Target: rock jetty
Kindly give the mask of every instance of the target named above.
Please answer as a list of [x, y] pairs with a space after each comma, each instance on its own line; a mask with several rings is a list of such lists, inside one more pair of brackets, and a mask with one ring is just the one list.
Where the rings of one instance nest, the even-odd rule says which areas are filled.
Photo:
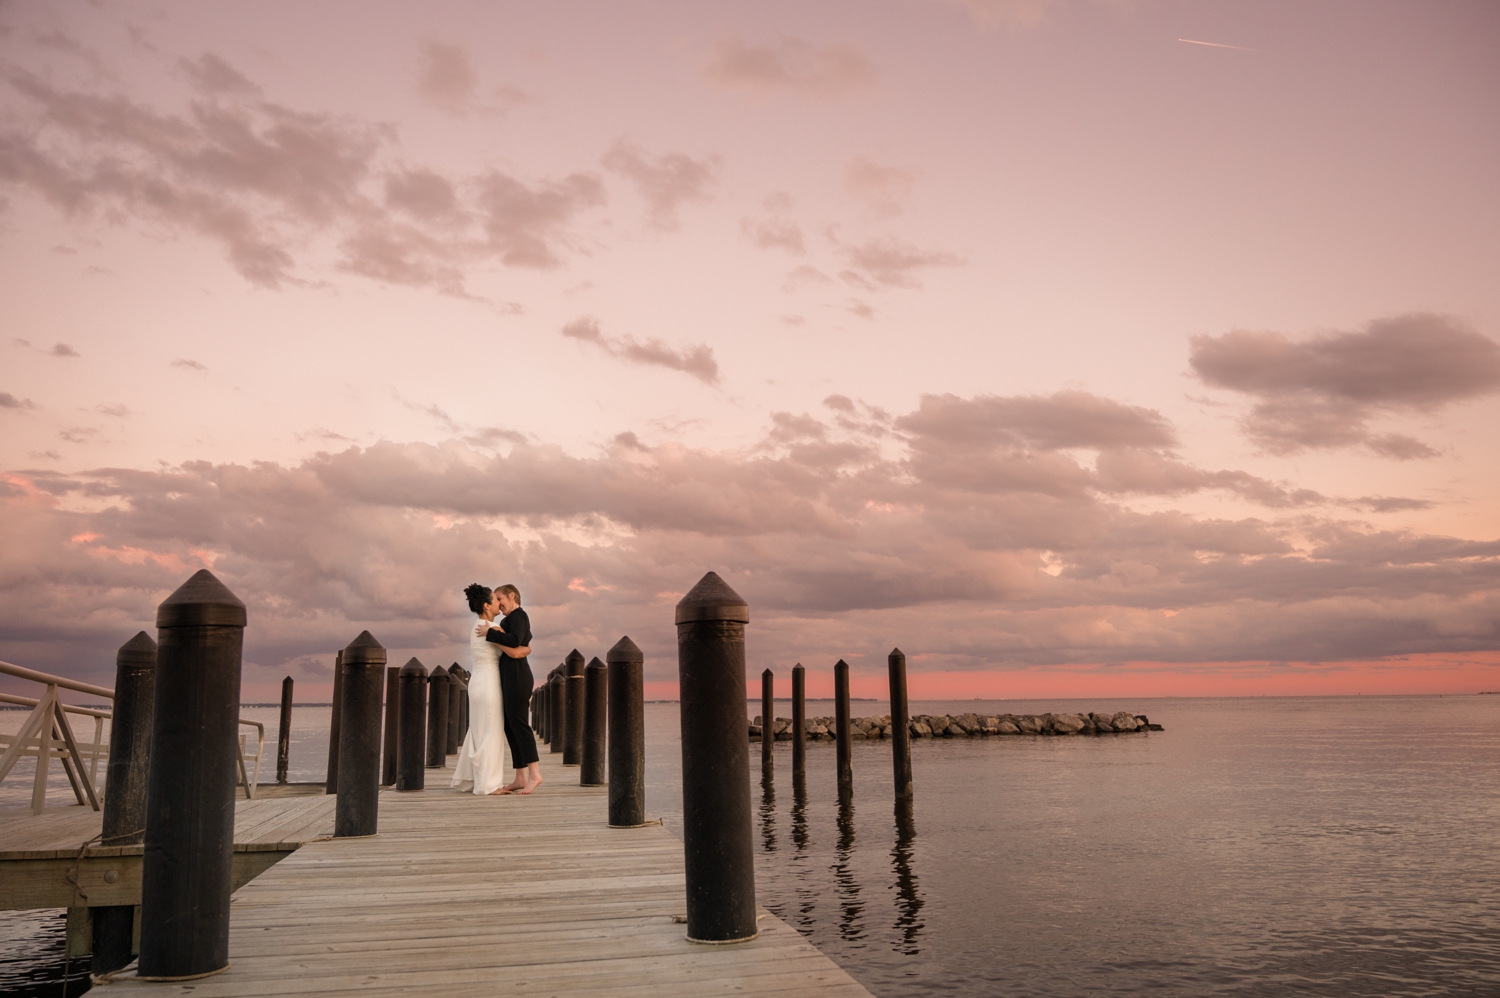
[[[918, 715], [910, 717], [910, 733], [914, 738], [939, 738], [1026, 735], [1049, 736], [1114, 734], [1164, 730], [1161, 725], [1151, 723], [1146, 716], [1120, 711], [1112, 714], [1088, 713], [1071, 713], [1031, 715], [1000, 714]], [[891, 716], [851, 718], [850, 739], [890, 738]], [[806, 718], [806, 737], [811, 740], [832, 740], [835, 736], [835, 717]], [[773, 739], [792, 740], [792, 719], [778, 717], [773, 720]], [[749, 739], [759, 741], [763, 736], [763, 717], [758, 715], [748, 724]]]

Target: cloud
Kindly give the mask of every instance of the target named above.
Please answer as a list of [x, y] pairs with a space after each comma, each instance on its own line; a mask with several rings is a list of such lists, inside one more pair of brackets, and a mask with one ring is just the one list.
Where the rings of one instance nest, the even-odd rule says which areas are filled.
[[460, 118], [469, 112], [479, 79], [466, 49], [460, 45], [429, 41], [424, 44], [418, 60], [417, 92], [426, 102]]
[[808, 264], [803, 264], [794, 268], [787, 273], [783, 289], [789, 293], [798, 291], [807, 286], [817, 286], [831, 284], [833, 279], [815, 267]]
[[212, 53], [205, 53], [195, 61], [180, 59], [178, 65], [197, 89], [209, 95], [224, 94], [258, 96], [262, 89], [222, 58]]
[[36, 407], [34, 402], [28, 398], [24, 399], [19, 398], [8, 392], [0, 392], [0, 409], [32, 409]]
[[764, 201], [764, 213], [760, 218], [747, 217], [741, 219], [741, 232], [752, 244], [761, 249], [780, 249], [798, 256], [806, 251], [801, 227], [789, 214], [792, 203], [791, 198], [783, 192], [776, 192]]
[[1057, 0], [935, 0], [941, 3], [963, 7], [982, 28], [987, 30], [1002, 25], [1021, 27], [1036, 25], [1045, 19], [1048, 10]]
[[895, 288], [919, 288], [921, 284], [916, 275], [922, 270], [934, 267], [949, 267], [963, 265], [967, 260], [954, 254], [942, 251], [920, 249], [893, 238], [884, 238], [844, 247], [841, 252], [851, 268], [840, 273], [840, 277], [852, 286], [871, 291]]
[[1288, 454], [1310, 449], [1362, 446], [1381, 456], [1402, 460], [1436, 456], [1437, 450], [1407, 435], [1373, 432], [1369, 422], [1383, 415], [1433, 413], [1444, 406], [1500, 391], [1500, 345], [1452, 317], [1428, 313], [1412, 313], [1370, 321], [1362, 331], [1325, 333], [1297, 341], [1282, 333], [1235, 330], [1221, 336], [1198, 335], [1191, 339], [1190, 366], [1207, 385], [1244, 393], [1258, 400], [1241, 425], [1250, 439], [1271, 453]]
[[59, 342], [57, 343], [47, 352], [54, 356], [69, 358], [81, 357], [81, 354], [68, 344]]
[[676, 231], [679, 226], [678, 209], [685, 204], [710, 200], [708, 189], [716, 179], [722, 164], [720, 157], [711, 156], [695, 159], [683, 153], [668, 153], [652, 157], [630, 140], [622, 138], [617, 140], [600, 160], [605, 168], [629, 179], [647, 205], [650, 225], [659, 232]]
[[683, 372], [710, 386], [718, 385], [720, 374], [712, 349], [702, 343], [680, 350], [671, 348], [654, 338], [641, 343], [630, 337], [608, 337], [603, 334], [597, 321], [589, 317], [581, 317], [563, 326], [562, 336], [593, 345], [613, 356], [631, 363], [662, 367]]
[[95, 407], [93, 411], [116, 418], [124, 418], [133, 414], [129, 408], [121, 403], [113, 403], [111, 404], [101, 404]]
[[883, 166], [863, 157], [855, 157], [846, 165], [844, 183], [846, 189], [865, 204], [868, 209], [877, 216], [888, 217], [901, 213], [908, 206], [916, 177], [916, 171], [902, 168]]
[[200, 373], [207, 372], [207, 366], [198, 361], [186, 358], [177, 358], [171, 362], [171, 366]]
[[877, 83], [878, 75], [872, 63], [858, 46], [850, 44], [832, 44], [820, 47], [782, 34], [774, 42], [754, 44], [733, 36], [722, 39], [712, 46], [703, 74], [709, 81], [724, 88], [759, 94], [785, 92], [806, 98], [832, 98], [842, 96]]

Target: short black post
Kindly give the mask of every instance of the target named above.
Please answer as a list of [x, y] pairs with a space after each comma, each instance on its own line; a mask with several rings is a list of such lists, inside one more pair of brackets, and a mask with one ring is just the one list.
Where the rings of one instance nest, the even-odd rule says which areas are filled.
[[583, 695], [584, 707], [580, 786], [600, 786], [606, 784], [606, 750], [608, 715], [608, 674], [605, 663], [594, 657], [585, 668]]
[[283, 679], [278, 731], [276, 780], [280, 784], [288, 783], [291, 715], [293, 703], [294, 682], [292, 677], [288, 676]]
[[366, 630], [343, 650], [343, 704], [334, 835], [339, 838], [376, 835], [380, 776], [382, 698], [387, 657], [386, 649]]
[[448, 699], [447, 670], [439, 665], [428, 675], [427, 756], [426, 768], [444, 768], [446, 764], [446, 739]]
[[448, 668], [448, 721], [446, 735], [446, 754], [452, 755], [457, 753], [461, 744], [459, 734], [461, 719], [460, 697], [462, 682], [462, 670], [456, 662]]
[[[459, 690], [458, 705], [458, 729], [457, 736], [458, 744], [462, 745], [466, 738], [469, 726], [469, 694], [468, 685], [472, 677], [471, 673], [466, 669], [457, 666], [462, 683]], [[450, 677], [453, 670], [450, 669]]]
[[337, 774], [339, 754], [342, 696], [342, 651], [338, 651], [335, 658], [331, 712], [329, 749], [325, 780], [325, 794], [337, 794]]
[[382, 751], [381, 786], [393, 786], [396, 780], [397, 764], [399, 711], [399, 679], [400, 667], [388, 666], [386, 670], [384, 724]]
[[836, 729], [837, 769], [838, 781], [841, 791], [846, 787], [852, 788], [852, 756], [850, 730], [850, 680], [848, 663], [841, 659], [834, 666], [836, 711], [835, 715]]
[[566, 690], [565, 681], [559, 670], [554, 670], [550, 677], [548, 685], [550, 702], [549, 713], [549, 753], [563, 753], [566, 739], [565, 719], [566, 715]]
[[895, 794], [897, 798], [911, 798], [914, 794], [910, 744], [910, 727], [905, 654], [897, 647], [888, 655], [891, 729], [893, 747]]
[[710, 571], [676, 604], [675, 619], [678, 633], [687, 931], [688, 940], [719, 943], [751, 940], [757, 936], [753, 855], [753, 833], [745, 713], [745, 626], [748, 622], [748, 604], [715, 573]]
[[805, 670], [801, 663], [797, 663], [792, 670], [792, 710], [793, 744], [792, 749], [794, 777], [805, 773], [806, 737]]
[[768, 668], [762, 672], [762, 702], [761, 753], [763, 770], [772, 769], [774, 762], [774, 742], [775, 738], [774, 707], [774, 673]]
[[146, 809], [138, 970], [140, 979], [191, 979], [216, 973], [227, 968], [237, 772], [238, 723], [245, 605], [210, 572], [201, 569], [157, 607], [158, 648]]
[[607, 652], [608, 692], [608, 774], [609, 826], [614, 827], [638, 827], [645, 823], [643, 666], [643, 652], [625, 635]]
[[417, 658], [413, 657], [400, 669], [399, 680], [400, 687], [399, 700], [400, 719], [398, 723], [398, 767], [395, 787], [397, 791], [421, 791], [425, 785], [425, 721], [427, 682], [427, 669]]
[[563, 757], [563, 766], [580, 766], [582, 761], [585, 716], [584, 685], [585, 659], [575, 647], [565, 659], [566, 706], [565, 735]]
[[[143, 842], [146, 819], [146, 799], [157, 652], [156, 642], [142, 630], [118, 649], [102, 820], [101, 846], [133, 845]], [[131, 962], [135, 905], [97, 906], [89, 909], [92, 920], [92, 973], [100, 974], [119, 969]]]

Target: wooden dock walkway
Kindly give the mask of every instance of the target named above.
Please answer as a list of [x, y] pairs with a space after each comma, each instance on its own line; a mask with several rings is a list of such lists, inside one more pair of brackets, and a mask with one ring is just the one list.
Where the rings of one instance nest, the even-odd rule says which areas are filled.
[[686, 941], [683, 845], [659, 824], [630, 830], [607, 827], [607, 789], [578, 787], [578, 769], [562, 767], [556, 755], [543, 752], [544, 786], [532, 797], [477, 797], [448, 789], [449, 770], [427, 770], [428, 790], [407, 795], [384, 789], [379, 797], [379, 834], [371, 838], [311, 841], [236, 891], [231, 908], [230, 969], [216, 976], [182, 983], [149, 983], [124, 975], [107, 987], [124, 995], [263, 996], [286, 995], [609, 995], [624, 998], [674, 998], [678, 996], [811, 994], [868, 998], [870, 993], [779, 918], [761, 909], [757, 940], [719, 947]]

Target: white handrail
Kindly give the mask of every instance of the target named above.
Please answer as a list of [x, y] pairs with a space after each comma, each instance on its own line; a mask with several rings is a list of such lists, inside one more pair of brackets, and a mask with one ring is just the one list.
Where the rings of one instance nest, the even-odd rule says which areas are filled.
[[64, 678], [0, 661], [0, 673], [34, 681], [43, 684], [113, 699], [115, 690]]
[[[70, 713], [85, 715], [101, 719], [109, 719], [113, 716], [111, 711], [59, 703], [63, 710]], [[36, 699], [12, 694], [0, 693], [0, 702], [36, 707], [40, 701]]]

